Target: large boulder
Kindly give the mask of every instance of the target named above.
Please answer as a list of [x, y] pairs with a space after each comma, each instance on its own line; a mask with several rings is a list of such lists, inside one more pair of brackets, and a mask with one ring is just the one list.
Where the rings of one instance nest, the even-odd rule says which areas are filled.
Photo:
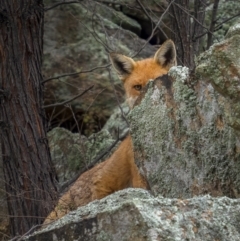
[[[83, 170], [87, 171], [86, 170], [91, 167], [92, 161], [93, 163], [97, 158], [99, 162], [107, 158], [111, 154], [113, 150], [108, 150], [111, 145], [116, 141], [110, 134], [107, 130], [103, 130], [87, 138], [77, 133], [72, 133], [68, 130], [60, 127], [56, 127], [48, 133], [48, 138], [51, 155], [51, 157], [58, 175], [59, 183], [60, 187], [62, 186], [74, 177]], [[104, 152], [106, 153], [99, 159], [98, 158]]]
[[[120, 103], [124, 99], [122, 86], [115, 73], [113, 75], [109, 69], [110, 64], [108, 52], [119, 52], [131, 56], [138, 54], [138, 58], [145, 58], [151, 56], [157, 49], [141, 39], [135, 34], [140, 32], [141, 28], [137, 21], [126, 16], [110, 7], [94, 1], [81, 1], [81, 4], [70, 4], [59, 6], [45, 12], [43, 73], [45, 79], [68, 73], [72, 73], [82, 71], [82, 73], [50, 80], [45, 83], [45, 106], [53, 103], [66, 101], [93, 85], [95, 86], [83, 96], [71, 102], [71, 108], [68, 106], [58, 106], [46, 108], [48, 116], [53, 126], [57, 125], [66, 126], [70, 129], [77, 126], [74, 115], [79, 123], [80, 130], [88, 135], [100, 129], [104, 124], [114, 108], [118, 105], [117, 97]], [[46, 7], [53, 5], [53, 1], [49, 1]]]
[[196, 71], [197, 74], [204, 77], [205, 80], [211, 83], [214, 88], [222, 95], [225, 97], [224, 108], [224, 115], [228, 124], [234, 128], [240, 131], [240, 51], [239, 47], [240, 35], [240, 23], [238, 23], [229, 29], [226, 40], [219, 43], [215, 44], [206, 52], [201, 55], [198, 59], [198, 65]]
[[149, 241], [162, 240], [166, 241], [175, 240], [194, 240], [198, 241], [227, 240], [235, 241], [239, 240], [240, 234], [239, 224], [240, 200], [233, 200], [226, 197], [219, 198], [215, 198], [208, 196], [195, 197], [191, 199], [173, 199], [163, 198], [162, 196], [154, 197], [146, 191], [139, 189], [126, 189], [109, 196], [99, 201], [95, 201], [84, 207], [79, 208], [45, 228], [24, 239], [26, 241], [53, 241], [68, 240], [83, 241], [81, 240], [96, 241], [102, 240]]
[[195, 76], [190, 78], [187, 67], [173, 67], [169, 73], [170, 77], [164, 77], [151, 83], [140, 105], [136, 106], [130, 114], [131, 131], [135, 150], [135, 160], [142, 173], [148, 181], [154, 193], [170, 197], [188, 198], [194, 196], [208, 193], [214, 196], [240, 197], [240, 144], [239, 125], [240, 109], [239, 105], [240, 87], [240, 54], [239, 49], [240, 35], [234, 33], [229, 39], [214, 45], [206, 52], [201, 55], [198, 61]]

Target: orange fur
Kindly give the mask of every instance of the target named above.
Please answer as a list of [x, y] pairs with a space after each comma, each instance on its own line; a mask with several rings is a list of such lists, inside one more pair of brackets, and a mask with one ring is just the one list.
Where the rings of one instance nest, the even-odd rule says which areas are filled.
[[[80, 206], [85, 205], [91, 201], [102, 198], [116, 191], [130, 187], [147, 189], [147, 182], [140, 174], [134, 160], [134, 155], [132, 141], [129, 135], [119, 146], [118, 148], [109, 159], [95, 166], [95, 167], [81, 175], [65, 194], [60, 198], [54, 210], [49, 215], [43, 224], [46, 224], [65, 215], [71, 210], [73, 210]], [[172, 41], [168, 40], [162, 45], [153, 58], [141, 60], [136, 62], [132, 59], [123, 55], [113, 53], [109, 55], [113, 66], [117, 72], [124, 85], [128, 102], [131, 108], [133, 106], [135, 101], [140, 94], [143, 87], [147, 84], [150, 79], [154, 79], [167, 73], [170, 67], [176, 64], [176, 54], [175, 47]]]

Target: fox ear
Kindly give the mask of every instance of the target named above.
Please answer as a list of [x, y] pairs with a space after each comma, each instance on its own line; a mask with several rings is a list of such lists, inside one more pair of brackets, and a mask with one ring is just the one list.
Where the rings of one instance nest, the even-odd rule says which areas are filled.
[[114, 53], [110, 53], [110, 58], [112, 65], [116, 71], [119, 76], [120, 79], [123, 80], [129, 75], [130, 75], [133, 70], [135, 64], [134, 60], [121, 54]]
[[176, 51], [174, 42], [172, 40], [168, 40], [164, 42], [156, 53], [154, 57], [154, 59], [157, 63], [166, 68], [169, 69], [177, 64], [176, 57]]

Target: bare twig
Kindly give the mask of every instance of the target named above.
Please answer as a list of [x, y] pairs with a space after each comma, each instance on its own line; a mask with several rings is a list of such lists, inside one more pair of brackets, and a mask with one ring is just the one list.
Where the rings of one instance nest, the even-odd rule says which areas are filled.
[[98, 66], [91, 69], [77, 72], [71, 73], [67, 73], [59, 76], [53, 77], [47, 79], [42, 81], [43, 84], [47, 82], [48, 81], [56, 79], [59, 79], [63, 77], [72, 76], [77, 75], [82, 73], [86, 73], [94, 71], [98, 69], [106, 68], [110, 66], [110, 64], [109, 64], [102, 66]]
[[[80, 136], [81, 137], [81, 134], [78, 122], [76, 118], [75, 114], [72, 109], [71, 105], [68, 106], [71, 112], [76, 125], [78, 130], [78, 132]], [[80, 139], [81, 139], [81, 138], [80, 138]]]
[[[103, 89], [98, 93], [97, 93], [95, 97], [86, 110], [85, 113], [87, 113], [92, 106], [94, 102], [95, 102], [98, 97], [105, 89]], [[82, 132], [83, 125], [83, 121], [81, 127], [80, 131]]]
[[15, 237], [9, 241], [20, 241], [24, 239], [22, 238], [24, 238], [28, 235], [34, 231], [34, 229], [35, 229], [42, 226], [43, 225], [38, 224], [40, 225], [34, 225], [33, 228], [32, 226], [30, 230], [23, 235], [21, 237], [20, 235]]
[[123, 110], [118, 98], [116, 92], [113, 80], [110, 69], [109, 72], [110, 81], [112, 85], [114, 92], [114, 94], [118, 104], [118, 106], [121, 112], [121, 114], [126, 123], [127, 123], [128, 127], [130, 126], [128, 121]]
[[58, 103], [48, 105], [44, 106], [43, 107], [43, 108], [47, 108], [52, 107], [61, 106], [66, 104], [80, 97], [86, 93], [87, 92], [95, 86], [93, 85], [91, 86], [85, 90], [81, 93], [66, 101]]
[[77, 1], [66, 1], [57, 3], [49, 7], [44, 8], [44, 11], [48, 11], [61, 5], [65, 5], [69, 4], [78, 3], [83, 0], [79, 0]]
[[[80, 143], [79, 148], [80, 148], [82, 153], [86, 153], [87, 152], [86, 148], [87, 147], [83, 145], [83, 140], [81, 136], [81, 132], [80, 129], [79, 124], [75, 115], [74, 111], [73, 111], [71, 106], [70, 105], [68, 106], [70, 109], [75, 122], [76, 127], [77, 126], [79, 137]], [[83, 159], [85, 160], [83, 160], [86, 165], [86, 158]]]
[[214, 33], [212, 32], [210, 32], [209, 28], [205, 26], [200, 22], [199, 21], [199, 20], [195, 18], [192, 14], [188, 13], [190, 12], [188, 11], [179, 4], [174, 3], [174, 5], [178, 7], [179, 8], [188, 15], [192, 18], [193, 18], [194, 22], [195, 21], [199, 24], [209, 32], [212, 34]]
[[219, 24], [216, 26], [215, 27], [214, 31], [216, 31], [225, 23], [233, 19], [234, 18], [238, 17], [239, 15], [240, 17], [240, 12], [236, 14], [231, 17], [229, 17], [229, 18], [224, 20]]
[[[185, 55], [184, 51], [182, 51], [182, 55], [182, 59], [177, 56], [177, 60], [178, 64], [180, 61], [181, 65], [184, 65], [183, 61], [184, 57], [184, 53]], [[179, 23], [179, 21], [176, 21], [177, 32], [179, 35], [180, 36], [181, 36], [181, 30]], [[173, 16], [176, 20], [178, 19], [177, 16], [176, 10], [174, 6], [172, 8]], [[180, 40], [181, 48], [182, 50], [184, 49], [182, 37], [180, 37], [179, 40]]]
[[151, 35], [150, 36], [147, 40], [146, 42], [138, 51], [134, 56], [131, 57], [133, 57], [137, 56], [142, 50], [149, 42], [153, 36], [154, 36], [155, 32], [162, 21], [162, 20], [164, 16], [168, 11], [170, 7], [175, 0], [172, 0], [168, 5], [167, 7], [159, 19], [156, 25], [152, 31]]
[[[224, 20], [216, 26], [215, 27], [213, 31], [214, 32], [215, 32], [221, 28], [223, 24], [239, 16], [240, 16], [240, 13], [238, 13], [233, 16], [229, 18]], [[196, 36], [193, 40], [195, 40], [202, 37], [203, 36], [209, 33], [209, 31], [206, 31], [200, 35]]]
[[[152, 23], [154, 23], [156, 27], [155, 20], [154, 22], [153, 20], [146, 10], [146, 8], [145, 8], [140, 0], [137, 0], [137, 1], [140, 6], [142, 10], [151, 22]], [[161, 27], [160, 27], [158, 24], [157, 29], [159, 29], [159, 31], [163, 33], [166, 39], [168, 39], [168, 37]]]

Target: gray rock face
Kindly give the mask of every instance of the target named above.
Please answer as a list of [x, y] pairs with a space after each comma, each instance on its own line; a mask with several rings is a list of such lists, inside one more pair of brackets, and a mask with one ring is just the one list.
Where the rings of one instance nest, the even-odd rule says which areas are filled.
[[129, 129], [129, 127], [126, 116], [129, 114], [130, 110], [126, 102], [121, 105], [121, 108], [117, 107], [106, 123], [103, 128], [103, 130], [106, 130], [116, 139], [120, 136], [125, 134]]
[[235, 241], [240, 240], [240, 231], [239, 226], [240, 214], [240, 201], [230, 199], [226, 197], [219, 198], [215, 198], [208, 196], [195, 197], [191, 199], [169, 199], [161, 197], [153, 197], [147, 192], [140, 189], [128, 189], [118, 192], [99, 201], [95, 201], [67, 215], [41, 231], [36, 233], [32, 236], [27, 237], [25, 241], [56, 241], [69, 240], [80, 241], [84, 240], [95, 241], [110, 241], [114, 240], [135, 241], [149, 241], [162, 240], [166, 241], [179, 240], [194, 240], [198, 241], [227, 240]]
[[240, 35], [240, 19], [238, 19], [238, 21], [234, 25], [230, 27], [225, 37], [226, 39], [231, 37], [235, 35]]
[[[74, 177], [78, 172], [89, 165], [99, 154], [103, 152], [110, 147], [115, 140], [114, 140], [107, 130], [103, 130], [97, 133], [92, 135], [88, 138], [77, 133], [73, 133], [63, 128], [57, 127], [52, 130], [48, 133], [48, 137], [51, 155], [51, 157], [56, 169], [59, 181], [59, 185], [61, 186], [67, 181]], [[106, 159], [111, 152], [108, 152], [102, 159]], [[99, 163], [101, 160], [99, 158]]]
[[239, 47], [240, 35], [240, 24], [238, 23], [230, 28], [227, 35], [229, 38], [222, 42], [214, 45], [210, 48], [210, 50], [202, 54], [198, 59], [198, 65], [196, 71], [196, 73], [203, 77], [212, 84], [215, 89], [225, 97], [224, 109], [224, 113], [226, 120], [230, 126], [240, 131], [240, 51]]
[[227, 196], [236, 198], [240, 196], [240, 145], [239, 124], [240, 110], [239, 106], [240, 74], [240, 56], [239, 49], [240, 35], [232, 33], [232, 37], [218, 44], [213, 45], [210, 50], [202, 54], [198, 61], [195, 78], [189, 79], [187, 68], [183, 67], [173, 67], [169, 72], [170, 78], [165, 77], [150, 83], [149, 88], [141, 104], [133, 109], [130, 116], [131, 130], [135, 151], [135, 159], [139, 168], [148, 181], [154, 193], [170, 197], [188, 198], [194, 196], [208, 193], [214, 196]]
[[227, 100], [217, 92], [214, 89], [211, 85], [199, 80], [195, 84], [194, 89], [186, 82], [181, 81], [185, 70], [181, 67], [175, 67], [169, 72], [175, 79], [168, 78], [166, 77], [152, 82], [141, 104], [135, 107], [131, 113], [130, 119], [133, 142], [135, 151], [135, 160], [142, 173], [147, 178], [154, 194], [161, 194], [167, 197], [172, 197], [187, 198], [197, 195], [208, 193], [215, 196], [219, 196], [226, 195], [230, 197], [239, 197], [240, 191], [240, 141], [236, 130], [232, 129], [227, 123], [224, 117], [224, 104]]
[[[63, 74], [84, 71], [74, 76], [68, 76], [53, 80], [45, 83], [45, 105], [68, 100], [82, 92], [94, 84], [94, 88], [89, 91], [83, 96], [71, 102], [72, 108], [77, 117], [82, 118], [81, 122], [88, 127], [89, 132], [83, 134], [90, 135], [96, 128], [97, 123], [96, 118], [102, 123], [104, 123], [113, 110], [118, 104], [116, 98], [116, 94], [120, 102], [124, 99], [123, 95], [122, 84], [114, 72], [112, 73], [109, 68], [110, 64], [108, 57], [108, 52], [119, 52], [129, 56], [134, 56], [139, 51], [138, 58], [147, 58], [155, 53], [156, 48], [138, 37], [135, 33], [142, 31], [136, 21], [117, 11], [109, 7], [94, 1], [81, 1], [81, 4], [69, 4], [46, 11], [45, 16], [43, 72], [45, 79]], [[69, 108], [47, 108], [48, 116], [62, 123], [62, 120], [68, 120], [72, 118], [72, 114]], [[48, 1], [47, 7], [53, 5], [52, 1]]]

